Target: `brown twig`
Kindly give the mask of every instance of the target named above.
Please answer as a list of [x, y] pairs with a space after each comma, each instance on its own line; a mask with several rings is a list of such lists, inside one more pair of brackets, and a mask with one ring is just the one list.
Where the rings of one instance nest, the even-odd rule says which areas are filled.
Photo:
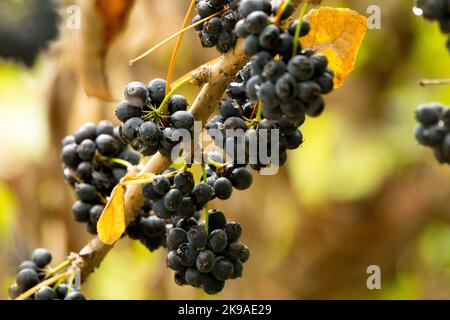
[[439, 85], [446, 85], [450, 84], [450, 79], [434, 79], [428, 80], [430, 79], [423, 79], [425, 80], [420, 80], [419, 84], [422, 86]]

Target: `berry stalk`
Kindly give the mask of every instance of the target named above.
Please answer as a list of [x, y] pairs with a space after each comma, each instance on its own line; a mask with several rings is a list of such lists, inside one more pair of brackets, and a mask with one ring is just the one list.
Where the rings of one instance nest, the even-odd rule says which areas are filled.
[[[166, 79], [167, 79], [166, 88], [166, 95], [168, 95], [170, 88], [172, 78], [177, 56], [184, 36], [184, 33], [180, 33], [177, 38], [176, 43], [173, 50], [170, 62]], [[185, 29], [188, 25], [189, 21], [189, 17], [190, 17], [195, 7], [196, 2], [195, 0], [191, 0], [191, 2], [185, 17], [182, 25], [182, 29]]]
[[[207, 235], [209, 235], [209, 220], [208, 205], [207, 203], [204, 207], [205, 217], [205, 230]], [[202, 167], [203, 177], [203, 181], [206, 185], [207, 183], [207, 178], [206, 167], [203, 163]]]
[[296, 27], [294, 38], [293, 48], [292, 52], [292, 56], [295, 56], [296, 53], [298, 48], [299, 43], [299, 39], [302, 27], [302, 23], [299, 23], [302, 21], [307, 9], [308, 4], [309, 3], [305, 2], [302, 7], [299, 14], [298, 20], [299, 22]]
[[68, 267], [73, 261], [72, 259], [68, 259], [62, 263], [58, 266], [52, 269], [47, 273], [46, 278], [49, 278], [55, 274], [56, 274], [62, 270]]
[[42, 287], [51, 285], [57, 282], [62, 279], [66, 279], [68, 277], [73, 273], [71, 272], [66, 272], [64, 273], [56, 276], [42, 282], [22, 294], [17, 298], [14, 300], [24, 300], [33, 295], [38, 289]]
[[172, 95], [173, 95], [181, 88], [185, 85], [189, 83], [193, 80], [193, 75], [189, 76], [177, 83], [175, 87], [167, 93], [159, 108], [157, 109], [156, 110], [157, 113], [161, 114], [165, 105], [166, 105]]
[[166, 44], [181, 34], [185, 33], [187, 31], [192, 29], [210, 19], [221, 14], [227, 10], [223, 10], [220, 12], [218, 12], [212, 15], [194, 23], [183, 29], [175, 33], [159, 43], [140, 55], [133, 59], [132, 58], [129, 62], [130, 67], [131, 66], [138, 61], [144, 58], [153, 52]]
[[450, 79], [434, 79], [428, 80], [430, 79], [425, 79], [423, 80], [422, 80], [418, 83], [422, 86], [437, 85], [439, 85], [450, 84]]

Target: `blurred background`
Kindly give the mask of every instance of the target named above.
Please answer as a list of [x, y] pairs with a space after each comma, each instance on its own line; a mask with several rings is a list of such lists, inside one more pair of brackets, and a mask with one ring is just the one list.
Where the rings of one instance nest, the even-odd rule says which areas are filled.
[[[426, 22], [412, 13], [413, 1], [368, 0], [324, 1], [322, 5], [348, 7], [365, 15], [369, 4], [381, 7], [381, 30], [368, 30], [359, 54], [356, 68], [342, 88], [327, 96], [327, 110], [321, 118], [308, 121], [304, 128], [305, 142], [302, 148], [289, 154], [288, 165], [276, 176], [255, 176], [254, 186], [246, 192], [234, 192], [232, 199], [210, 205], [225, 211], [230, 219], [240, 222], [244, 230], [243, 241], [251, 248], [251, 258], [245, 266], [243, 278], [227, 282], [225, 290], [214, 299], [450, 299], [450, 168], [437, 164], [430, 150], [420, 147], [414, 139], [414, 109], [419, 103], [437, 101], [450, 105], [450, 91], [444, 86], [421, 88], [418, 79], [450, 78], [450, 57], [445, 47], [446, 38], [439, 31], [437, 24]], [[69, 252], [80, 250], [90, 238], [82, 225], [73, 222], [70, 211], [74, 198], [63, 178], [59, 156], [62, 138], [87, 121], [114, 120], [114, 100], [120, 99], [124, 85], [132, 80], [146, 82], [157, 77], [165, 77], [174, 41], [131, 67], [128, 61], [179, 29], [189, 1], [129, 0], [99, 1], [57, 1], [59, 18], [52, 16], [32, 18], [33, 2], [45, 6], [45, 1], [19, 0], [1, 0], [0, 13], [24, 29], [7, 27], [5, 20], [0, 19], [0, 51], [4, 56], [13, 55], [12, 48], [18, 48], [24, 63], [0, 58], [0, 299], [7, 299], [7, 287], [14, 282], [16, 265], [28, 258], [34, 247], [47, 247], [54, 253], [54, 263], [62, 261]], [[164, 250], [150, 254], [140, 243], [126, 239], [119, 242], [83, 287], [88, 298], [103, 299], [211, 299], [195, 289], [174, 285], [172, 272], [165, 267]], [[202, 50], [194, 31], [186, 35], [177, 64], [176, 77], [218, 56], [215, 50]], [[367, 268], [370, 264], [381, 267], [381, 290], [367, 290]], [[189, 88], [182, 93], [193, 100], [197, 91]], [[45, 48], [38, 48], [48, 38], [52, 39]]]

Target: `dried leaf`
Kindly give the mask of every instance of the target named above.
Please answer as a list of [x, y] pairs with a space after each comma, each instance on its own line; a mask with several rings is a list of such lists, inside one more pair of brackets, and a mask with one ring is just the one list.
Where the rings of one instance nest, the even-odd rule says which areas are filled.
[[115, 100], [112, 96], [109, 89], [108, 78], [106, 72], [106, 58], [110, 47], [113, 41], [116, 37], [123, 29], [126, 23], [127, 18], [134, 4], [134, 0], [116, 0], [112, 1], [104, 0], [78, 0], [83, 16], [81, 29], [73, 32], [74, 37], [73, 49], [75, 53], [74, 58], [78, 76], [87, 94], [107, 101]]
[[98, 222], [97, 227], [98, 234], [99, 238], [102, 242], [106, 244], [111, 245], [121, 237], [126, 228], [125, 221], [125, 214], [124, 195], [125, 191], [123, 186], [119, 184], [113, 190], [110, 198]]
[[330, 67], [335, 73], [335, 88], [340, 87], [351, 72], [353, 70], [357, 54], [367, 29], [367, 18], [350, 9], [322, 7], [321, 8], [312, 10], [304, 17], [311, 24], [311, 32], [305, 37], [301, 38], [301, 43], [303, 48], [312, 48], [328, 57]]

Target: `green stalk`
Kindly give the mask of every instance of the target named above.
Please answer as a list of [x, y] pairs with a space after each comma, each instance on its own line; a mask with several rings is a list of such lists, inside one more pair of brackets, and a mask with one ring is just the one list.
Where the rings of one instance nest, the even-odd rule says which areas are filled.
[[[204, 207], [205, 217], [205, 230], [207, 235], [209, 235], [209, 214], [208, 205], [207, 203]], [[206, 171], [206, 167], [203, 163], [202, 165], [203, 177], [203, 181], [206, 185], [207, 182]]]
[[58, 266], [52, 269], [47, 273], [46, 278], [50, 278], [53, 275], [64, 269], [70, 265], [72, 261], [72, 260], [69, 259], [65, 261]]
[[216, 169], [219, 169], [223, 167], [223, 164], [221, 164], [209, 158], [208, 159], [208, 163], [212, 164], [215, 168], [216, 166]]
[[299, 38], [301, 30], [302, 22], [304, 16], [306, 12], [308, 4], [309, 3], [305, 2], [302, 7], [300, 11], [298, 19], [298, 23], [296, 27], [293, 46], [292, 56], [294, 56], [296, 55], [299, 42]]
[[165, 97], [160, 106], [156, 111], [160, 115], [164, 107], [167, 103], [171, 96], [178, 90], [182, 87], [187, 84], [193, 80], [193, 76], [189, 76], [184, 79], [173, 88]]
[[111, 158], [100, 155], [97, 155], [97, 159], [102, 162], [109, 162], [118, 164], [123, 166], [129, 169], [134, 166], [132, 164], [125, 160], [117, 158]]
[[257, 114], [255, 120], [255, 122], [259, 123], [262, 119], [262, 106], [260, 102], [258, 100], [257, 106], [258, 110], [257, 108]]
[[123, 166], [127, 168], [128, 169], [132, 167], [133, 167], [133, 165], [127, 161], [122, 159], [116, 158], [110, 158], [109, 160], [113, 163], [115, 163]]
[[65, 281], [65, 279], [61, 279], [57, 281], [53, 287], [55, 290], [59, 287], [59, 285]]

